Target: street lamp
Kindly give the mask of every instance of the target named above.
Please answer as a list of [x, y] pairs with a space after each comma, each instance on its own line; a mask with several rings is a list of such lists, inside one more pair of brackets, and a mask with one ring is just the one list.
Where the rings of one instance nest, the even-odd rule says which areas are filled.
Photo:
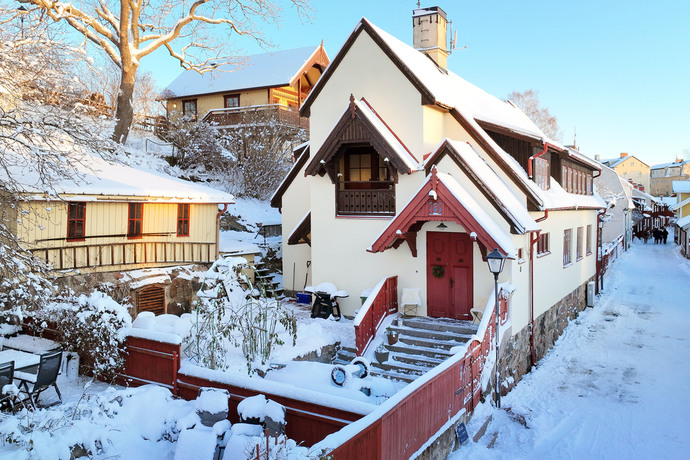
[[22, 4], [17, 10], [20, 16], [21, 30], [21, 35], [22, 41], [24, 38], [24, 14], [28, 14], [28, 10]]
[[504, 268], [505, 256], [499, 252], [497, 248], [486, 256], [486, 260], [489, 267], [489, 271], [494, 275], [495, 288], [494, 286], [495, 300], [495, 332], [496, 364], [495, 384], [496, 404], [499, 409], [501, 407], [500, 398], [500, 389], [499, 384], [500, 380], [499, 357], [499, 315], [500, 317], [498, 294], [498, 277]]

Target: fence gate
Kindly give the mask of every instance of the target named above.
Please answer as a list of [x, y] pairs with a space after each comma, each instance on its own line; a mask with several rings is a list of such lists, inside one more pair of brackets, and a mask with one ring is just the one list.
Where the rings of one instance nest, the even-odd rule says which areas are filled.
[[165, 305], [165, 287], [161, 285], [152, 285], [141, 288], [137, 292], [137, 312], [149, 311], [157, 315], [165, 314], [166, 310]]

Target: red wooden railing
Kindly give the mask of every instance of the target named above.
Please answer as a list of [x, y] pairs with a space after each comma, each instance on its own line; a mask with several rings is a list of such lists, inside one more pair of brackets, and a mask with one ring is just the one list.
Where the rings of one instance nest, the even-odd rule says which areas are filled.
[[362, 356], [371, 342], [382, 322], [385, 317], [398, 311], [397, 286], [397, 276], [393, 276], [382, 280], [377, 284], [361, 308], [354, 321], [357, 355]]
[[[483, 388], [481, 378], [487, 358], [493, 348], [495, 329], [493, 294], [475, 336], [468, 344], [464, 354], [456, 354], [430, 372], [416, 380], [403, 390], [385, 402], [375, 411], [312, 447], [312, 451], [328, 454], [335, 458], [355, 458], [359, 460], [396, 459], [407, 459], [416, 452], [450, 420], [459, 418], [463, 411], [472, 412], [480, 401]], [[506, 323], [508, 316], [507, 299], [500, 293], [501, 322]]]

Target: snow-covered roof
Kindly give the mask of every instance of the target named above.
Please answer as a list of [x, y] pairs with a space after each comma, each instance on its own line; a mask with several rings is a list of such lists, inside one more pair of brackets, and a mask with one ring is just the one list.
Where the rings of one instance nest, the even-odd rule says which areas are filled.
[[690, 163], [690, 160], [685, 160], [683, 161], [679, 161], [661, 164], [658, 164], [650, 167], [650, 169], [654, 170], [667, 168], [668, 167], [679, 167], [684, 165]]
[[641, 163], [646, 165], [647, 164], [643, 162], [637, 158], [632, 155], [627, 155], [622, 157], [610, 159], [599, 160], [599, 162], [603, 164], [612, 168], [629, 159], [634, 159]]
[[[526, 232], [539, 230], [539, 226], [529, 214], [526, 209], [526, 205], [519, 200], [505, 183], [496, 173], [479, 155], [469, 143], [452, 140], [446, 140], [435, 150], [437, 151], [442, 148], [446, 142], [452, 147], [476, 176], [479, 181], [494, 195], [495, 199], [499, 200], [502, 207], [513, 219], [513, 223], [519, 226], [521, 232]], [[432, 155], [427, 158], [427, 162], [431, 160], [435, 156]]]
[[687, 181], [673, 181], [672, 184], [672, 189], [674, 193], [690, 193], [690, 180], [685, 180]]
[[538, 139], [542, 139], [556, 146], [561, 146], [558, 142], [551, 140], [519, 109], [513, 104], [499, 99], [489, 94], [450, 71], [440, 70], [436, 64], [424, 54], [362, 18], [360, 25], [366, 21], [396, 55], [412, 72], [430, 92], [438, 103], [447, 107], [461, 110], [463, 114], [477, 120], [499, 125], [520, 134]]
[[566, 147], [568, 156], [574, 160], [578, 162], [583, 163], [587, 165], [596, 170], [602, 170], [602, 165], [598, 162], [589, 158], [577, 150], [571, 147]]
[[40, 195], [36, 199], [43, 199], [46, 194], [50, 194], [54, 191], [66, 200], [76, 196], [79, 201], [103, 201], [108, 199], [115, 200], [125, 198], [144, 198], [161, 202], [234, 203], [234, 198], [231, 194], [161, 174], [115, 163], [111, 163], [94, 156], [87, 155], [82, 157], [80, 162], [72, 162], [72, 167], [76, 169], [76, 174], [70, 177], [51, 178], [50, 183], [51, 190], [41, 183], [41, 175], [33, 162], [17, 162], [7, 171], [0, 172], [0, 180], [4, 180], [3, 176], [7, 173], [18, 182], [26, 194]]
[[669, 208], [674, 211], [675, 211], [689, 204], [690, 204], [690, 197], [689, 197], [684, 200], [675, 204], [674, 204]]
[[681, 228], [686, 228], [690, 227], [690, 215], [688, 215], [676, 221], [676, 225]]
[[300, 74], [302, 69], [320, 50], [322, 46], [311, 46], [301, 48], [257, 54], [243, 58], [239, 64], [229, 64], [219, 65], [212, 71], [201, 74], [194, 70], [186, 70], [169, 85], [164, 92], [165, 97], [171, 98], [213, 93], [237, 91], [245, 89], [288, 86]]

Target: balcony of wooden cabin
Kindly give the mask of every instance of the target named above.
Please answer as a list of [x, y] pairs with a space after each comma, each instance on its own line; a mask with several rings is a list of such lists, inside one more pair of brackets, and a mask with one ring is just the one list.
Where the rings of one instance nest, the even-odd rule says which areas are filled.
[[234, 129], [249, 126], [255, 127], [275, 123], [291, 128], [309, 130], [309, 119], [306, 117], [300, 117], [298, 109], [279, 104], [267, 104], [261, 105], [216, 109], [210, 110], [204, 117], [202, 121], [215, 124], [219, 129]]

